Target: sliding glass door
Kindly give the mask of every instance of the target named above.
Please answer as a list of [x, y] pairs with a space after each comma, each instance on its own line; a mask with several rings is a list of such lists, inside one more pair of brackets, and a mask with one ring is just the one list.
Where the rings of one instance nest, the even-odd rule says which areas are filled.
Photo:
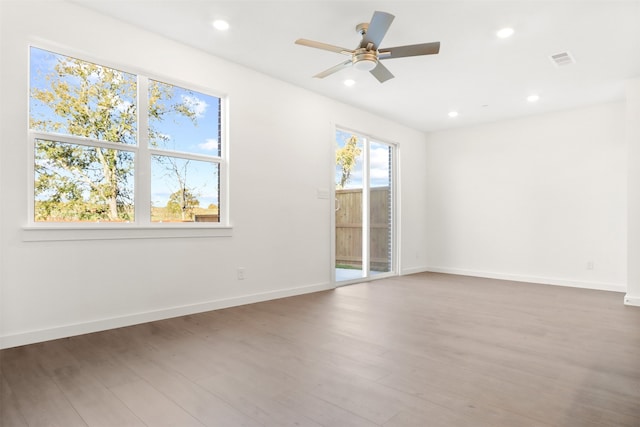
[[395, 145], [375, 140], [361, 134], [340, 130], [336, 130], [335, 199], [335, 261], [334, 266], [336, 282], [355, 282], [377, 276], [394, 274], [395, 269], [394, 202], [394, 181]]

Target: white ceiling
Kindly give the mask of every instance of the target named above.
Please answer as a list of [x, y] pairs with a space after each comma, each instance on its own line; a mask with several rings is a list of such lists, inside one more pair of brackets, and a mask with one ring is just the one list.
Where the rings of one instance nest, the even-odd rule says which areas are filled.
[[[505, 1], [317, 1], [75, 0], [75, 2], [143, 28], [318, 93], [384, 116], [422, 131], [432, 131], [623, 99], [625, 78], [640, 77], [640, 1]], [[375, 9], [391, 13], [396, 17], [380, 48], [435, 41], [441, 41], [441, 54], [384, 61], [396, 78], [381, 84], [366, 72], [348, 69], [323, 79], [313, 79], [313, 75], [343, 61], [345, 56], [293, 44], [296, 39], [305, 38], [354, 49], [360, 39], [354, 28], [358, 23], [369, 22]], [[577, 62], [565, 67], [556, 67], [548, 56], [568, 50]], [[232, 27], [222, 34], [211, 27], [211, 21], [218, 18], [227, 19]], [[509, 39], [497, 39], [495, 32], [505, 26], [513, 27], [516, 33]], [[525, 98], [534, 92], [540, 96], [538, 103], [528, 103]], [[342, 84], [348, 77], [357, 81], [349, 88]], [[460, 112], [457, 118], [447, 117], [451, 109]]]

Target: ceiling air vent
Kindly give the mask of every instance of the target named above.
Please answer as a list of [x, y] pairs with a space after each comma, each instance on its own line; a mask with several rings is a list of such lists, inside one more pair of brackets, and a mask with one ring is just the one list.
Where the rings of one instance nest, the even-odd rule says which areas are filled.
[[551, 61], [558, 67], [565, 66], [575, 63], [575, 60], [569, 52], [561, 52], [550, 56]]

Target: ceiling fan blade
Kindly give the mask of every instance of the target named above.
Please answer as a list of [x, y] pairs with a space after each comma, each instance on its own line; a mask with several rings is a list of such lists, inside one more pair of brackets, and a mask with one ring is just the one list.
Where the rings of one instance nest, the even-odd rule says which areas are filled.
[[362, 48], [366, 48], [369, 43], [373, 44], [375, 49], [378, 49], [380, 43], [386, 34], [395, 16], [385, 12], [375, 11], [360, 46]]
[[381, 83], [383, 83], [388, 80], [394, 78], [394, 76], [385, 66], [380, 63], [378, 63], [376, 67], [372, 70], [369, 72]]
[[326, 77], [352, 65], [352, 60], [348, 60], [328, 69], [315, 75], [314, 78], [322, 78]]
[[353, 50], [341, 47], [319, 42], [305, 39], [299, 39], [295, 41], [295, 44], [301, 45], [314, 48], [325, 50], [337, 53], [348, 55], [352, 55], [354, 52]]
[[385, 59], [389, 59], [424, 55], [439, 54], [440, 42], [433, 42], [431, 43], [427, 43], [411, 45], [380, 49], [378, 58], [381, 60]]

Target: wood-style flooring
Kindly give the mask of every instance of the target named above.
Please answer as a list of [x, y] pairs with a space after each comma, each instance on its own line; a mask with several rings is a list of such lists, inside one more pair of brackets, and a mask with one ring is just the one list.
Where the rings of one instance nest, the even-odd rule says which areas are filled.
[[507, 427], [552, 426], [640, 426], [640, 308], [624, 306], [621, 293], [588, 290], [429, 273], [425, 273], [360, 284], [329, 291], [237, 307], [0, 351], [0, 426], [178, 426], [332, 426]]

